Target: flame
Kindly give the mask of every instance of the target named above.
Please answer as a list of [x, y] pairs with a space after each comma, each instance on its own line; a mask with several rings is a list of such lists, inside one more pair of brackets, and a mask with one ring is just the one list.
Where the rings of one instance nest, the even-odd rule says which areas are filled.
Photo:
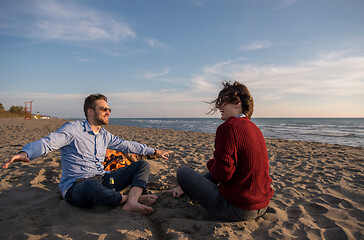
[[105, 161], [103, 163], [105, 170], [106, 171], [110, 171], [110, 172], [126, 166], [131, 165], [132, 162], [127, 158], [126, 154], [123, 153], [115, 150], [107, 149], [105, 157]]

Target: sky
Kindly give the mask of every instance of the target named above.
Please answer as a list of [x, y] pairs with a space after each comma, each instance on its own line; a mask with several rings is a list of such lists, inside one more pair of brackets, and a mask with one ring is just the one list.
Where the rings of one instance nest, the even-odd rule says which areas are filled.
[[206, 115], [210, 107], [207, 102], [214, 100], [222, 87], [222, 81], [238, 81], [246, 85], [253, 96], [255, 104], [253, 118], [310, 117], [364, 117], [364, 0], [180, 0], [176, 1], [166, 0], [110, 0], [106, 1], [92, 0], [0, 0], [0, 101], [7, 110], [12, 106], [24, 106], [24, 102], [32, 101], [33, 112], [60, 118], [83, 118], [83, 101], [90, 93], [101, 93], [107, 96], [112, 113], [110, 117], [143, 118], [218, 117], [219, 114]]

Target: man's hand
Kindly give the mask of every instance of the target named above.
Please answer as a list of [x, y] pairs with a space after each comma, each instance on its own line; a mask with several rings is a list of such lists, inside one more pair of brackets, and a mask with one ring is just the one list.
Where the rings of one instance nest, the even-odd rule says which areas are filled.
[[173, 151], [167, 150], [168, 151], [160, 150], [155, 150], [155, 155], [158, 157], [162, 157], [163, 159], [167, 159], [168, 161], [169, 154], [172, 153], [173, 153]]
[[3, 167], [5, 170], [8, 166], [8, 165], [14, 162], [22, 161], [23, 162], [28, 162], [30, 161], [26, 152], [21, 152], [16, 155], [15, 155], [7, 161]]

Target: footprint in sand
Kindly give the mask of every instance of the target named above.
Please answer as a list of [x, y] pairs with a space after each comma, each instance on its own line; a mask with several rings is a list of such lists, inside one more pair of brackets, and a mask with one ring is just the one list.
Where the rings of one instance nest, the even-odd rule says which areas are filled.
[[363, 223], [364, 221], [364, 212], [358, 209], [354, 209], [356, 210], [351, 210], [349, 213], [351, 216], [355, 218], [359, 221]]
[[276, 199], [273, 200], [273, 201], [275, 205], [276, 205], [281, 209], [283, 209], [287, 207], [287, 204], [280, 200]]
[[354, 208], [352, 204], [346, 200], [342, 200], [342, 201], [343, 202], [339, 203], [339, 207], [345, 208], [348, 209], [353, 209]]
[[346, 230], [345, 228], [337, 227], [338, 228], [333, 228], [325, 230], [323, 234], [326, 240], [327, 239], [338, 239], [343, 240], [350, 239], [354, 239], [354, 238], [351, 233]]
[[270, 213], [275, 214], [277, 213], [277, 211], [274, 207], [268, 206], [267, 211], [266, 209], [266, 213]]
[[315, 216], [315, 219], [316, 223], [320, 229], [329, 229], [336, 228], [340, 227], [336, 224], [335, 220], [333, 220], [325, 216], [321, 215], [317, 216]]
[[349, 202], [346, 200], [339, 198], [336, 197], [331, 195], [324, 194], [322, 197], [323, 199], [331, 205], [337, 205], [342, 208], [352, 209], [353, 207], [353, 205]]
[[337, 204], [341, 203], [342, 200], [339, 198], [335, 197], [331, 195], [329, 195], [325, 194], [321, 197], [328, 202], [330, 204]]
[[328, 212], [329, 210], [325, 207], [317, 203], [308, 203], [303, 205], [306, 211], [311, 214], [324, 214]]
[[288, 208], [287, 211], [288, 216], [294, 218], [299, 218], [303, 216], [303, 212], [300, 206], [292, 206]]

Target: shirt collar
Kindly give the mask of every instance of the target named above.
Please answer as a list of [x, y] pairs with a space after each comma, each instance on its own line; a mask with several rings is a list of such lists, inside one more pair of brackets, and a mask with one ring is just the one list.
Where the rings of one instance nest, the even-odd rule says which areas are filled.
[[85, 132], [93, 132], [90, 126], [88, 120], [87, 122], [87, 118], [84, 122], [84, 128]]
[[240, 114], [236, 116], [238, 118], [242, 117], [246, 117], [246, 115], [244, 114]]
[[[95, 134], [91, 128], [91, 127], [88, 121], [87, 122], [87, 118], [85, 121], [84, 128], [85, 132], [91, 133]], [[103, 134], [105, 130], [101, 127], [99, 133], [102, 134]]]

